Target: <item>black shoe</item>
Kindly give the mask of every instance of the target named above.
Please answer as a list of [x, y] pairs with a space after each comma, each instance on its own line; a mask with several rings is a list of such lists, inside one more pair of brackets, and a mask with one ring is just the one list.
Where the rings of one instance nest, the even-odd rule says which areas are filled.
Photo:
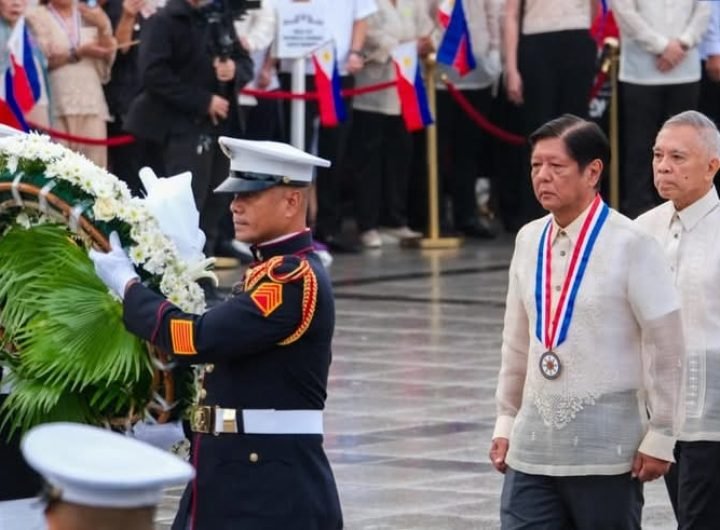
[[496, 235], [491, 228], [489, 222], [482, 218], [470, 223], [459, 226], [457, 230], [465, 237], [481, 239], [494, 239]]

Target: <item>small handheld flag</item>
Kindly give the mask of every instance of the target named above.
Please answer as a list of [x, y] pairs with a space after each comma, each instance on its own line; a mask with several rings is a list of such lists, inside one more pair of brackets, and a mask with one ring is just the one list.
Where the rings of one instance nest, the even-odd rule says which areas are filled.
[[24, 16], [16, 22], [7, 43], [10, 64], [2, 76], [0, 84], [0, 122], [24, 130], [29, 130], [23, 116], [32, 109], [41, 96], [40, 68], [36, 63], [32, 51], [28, 30], [26, 26]]
[[323, 127], [335, 127], [341, 122], [346, 120], [347, 113], [341, 93], [341, 82], [334, 43], [330, 41], [312, 53], [312, 59], [315, 70], [315, 82], [318, 99], [320, 122]]
[[471, 38], [462, 0], [443, 0], [438, 10], [438, 19], [440, 24], [445, 30], [437, 55], [438, 62], [451, 66], [462, 76], [476, 68], [476, 63], [472, 50]]
[[397, 86], [403, 118], [408, 131], [417, 131], [433, 123], [433, 119], [430, 113], [428, 102], [418, 60], [417, 45], [413, 40], [399, 45], [392, 52], [392, 58], [395, 65], [397, 76]]

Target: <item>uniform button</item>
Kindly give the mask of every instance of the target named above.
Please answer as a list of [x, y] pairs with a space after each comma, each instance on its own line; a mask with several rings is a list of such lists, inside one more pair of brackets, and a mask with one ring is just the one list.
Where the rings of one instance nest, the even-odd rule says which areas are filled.
[[566, 251], [562, 250], [561, 252], [560, 250], [560, 256], [562, 257], [566, 256]]
[[250, 453], [249, 457], [249, 461], [252, 463], [257, 463], [259, 460], [259, 456], [257, 453], [253, 452], [254, 453]]
[[555, 289], [557, 292], [561, 291], [561, 287], [560, 285], [557, 285], [556, 284]]
[[679, 233], [675, 233], [673, 237], [676, 239], [680, 238], [679, 237]]
[[566, 234], [565, 230], [561, 230], [557, 233], [561, 236], [565, 236]]
[[207, 373], [211, 373], [213, 372], [215, 368], [214, 364], [207, 364], [205, 367], [205, 372]]
[[207, 395], [207, 392], [204, 388], [200, 390], [199, 395], [200, 399], [205, 399]]

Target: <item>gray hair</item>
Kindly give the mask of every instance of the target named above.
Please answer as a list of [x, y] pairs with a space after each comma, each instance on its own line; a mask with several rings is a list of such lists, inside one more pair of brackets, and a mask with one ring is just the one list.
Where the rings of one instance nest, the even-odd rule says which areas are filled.
[[720, 157], [720, 132], [714, 122], [704, 114], [694, 110], [691, 110], [682, 112], [671, 117], [663, 124], [662, 129], [672, 126], [689, 126], [696, 130], [701, 140], [706, 146], [708, 154], [713, 157]]

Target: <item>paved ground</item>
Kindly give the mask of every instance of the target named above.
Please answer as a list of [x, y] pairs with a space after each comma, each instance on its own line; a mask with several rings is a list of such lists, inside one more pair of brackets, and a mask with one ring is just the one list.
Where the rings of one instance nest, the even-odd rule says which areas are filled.
[[[490, 243], [472, 243], [457, 251], [427, 252], [392, 248], [350, 256], [338, 256], [331, 269], [337, 301], [337, 323], [326, 417], [326, 446], [339, 486], [347, 530], [469, 530], [498, 528], [498, 499], [503, 478], [491, 469], [486, 457], [494, 419], [493, 398], [499, 362], [502, 318], [508, 266], [512, 249], [511, 237]], [[662, 483], [647, 486], [643, 529], [673, 529], [673, 517]], [[161, 529], [168, 529], [178, 497], [171, 491], [159, 516]], [[223, 273], [223, 283], [231, 283], [231, 275]]]

